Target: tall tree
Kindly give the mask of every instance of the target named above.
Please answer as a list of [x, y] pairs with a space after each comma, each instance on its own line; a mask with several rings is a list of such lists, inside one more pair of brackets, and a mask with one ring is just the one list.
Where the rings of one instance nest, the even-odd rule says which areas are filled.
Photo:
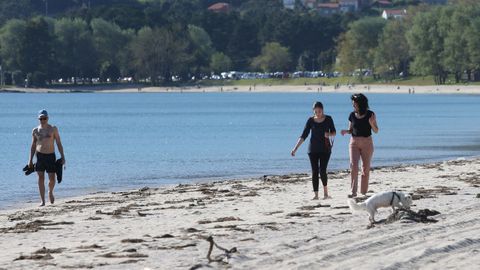
[[27, 24], [25, 21], [21, 20], [14, 19], [7, 22], [0, 30], [0, 56], [3, 62], [1, 62], [3, 70], [8, 70], [13, 71], [22, 69], [22, 66], [20, 62], [22, 47], [23, 47], [24, 37], [26, 33]]
[[379, 44], [375, 52], [375, 70], [380, 73], [393, 75], [394, 79], [401, 71], [406, 76], [409, 58], [409, 50], [408, 43], [405, 36], [406, 32], [406, 23], [402, 20], [389, 20], [387, 23], [379, 39]]
[[383, 18], [379, 18], [367, 17], [354, 22], [349, 26], [349, 30], [341, 37], [338, 48], [340, 61], [340, 68], [346, 72], [351, 72], [356, 69], [360, 69], [360, 75], [364, 69], [373, 69], [373, 66], [375, 54], [375, 50], [378, 45], [379, 38], [386, 23]]
[[268, 43], [262, 48], [262, 52], [260, 56], [255, 57], [252, 63], [253, 68], [262, 70], [266, 72], [286, 71], [290, 70], [291, 58], [288, 48], [282, 46], [276, 42], [271, 42], [273, 43]]
[[172, 75], [183, 72], [188, 68], [188, 64], [191, 60], [190, 56], [187, 54], [188, 44], [187, 40], [181, 35], [174, 33], [171, 29], [163, 28], [153, 28], [145, 27], [140, 30], [137, 35], [132, 44], [132, 50], [136, 67], [139, 75], [149, 77], [153, 85], [157, 85], [160, 79], [166, 82], [170, 82]]
[[442, 56], [445, 69], [450, 73], [454, 74], [456, 83], [460, 82], [462, 75], [469, 67], [469, 51], [467, 48], [468, 40], [465, 29], [469, 28], [470, 23], [470, 19], [467, 8], [461, 8], [457, 7], [453, 8], [450, 7], [442, 9], [442, 14], [439, 21], [439, 27], [444, 37], [444, 51]]
[[216, 13], [208, 11], [204, 11], [201, 16], [195, 24], [203, 28], [209, 35], [212, 41], [214, 47], [216, 51], [226, 52], [229, 44], [232, 31], [237, 23], [239, 19], [239, 15], [234, 12], [226, 14], [224, 13]]
[[210, 70], [213, 72], [217, 74], [231, 70], [232, 66], [232, 62], [230, 58], [224, 54], [220, 52], [217, 52], [212, 55], [210, 63]]
[[[17, 20], [12, 20], [6, 23], [0, 30], [0, 56], [2, 60], [2, 66], [3, 70], [18, 71], [29, 78], [29, 82], [37, 86], [41, 86], [45, 84], [47, 80], [51, 79], [55, 75], [54, 64], [53, 42], [54, 38], [50, 26], [45, 19], [41, 17], [37, 17], [27, 21]], [[18, 80], [16, 83], [20, 83]]]
[[134, 35], [133, 31], [123, 30], [116, 24], [100, 19], [94, 19], [89, 23], [92, 30], [93, 45], [98, 55], [99, 65], [104, 67], [103, 70], [118, 70], [125, 75], [127, 75], [128, 68], [125, 61], [129, 54], [128, 47], [129, 42], [131, 41]]
[[258, 44], [257, 35], [257, 29], [254, 24], [246, 20], [242, 19], [237, 22], [232, 31], [226, 52], [232, 60], [234, 66], [241, 70], [245, 70], [249, 65], [249, 59], [256, 56], [260, 52], [260, 48]]
[[410, 53], [413, 57], [413, 61], [411, 64], [411, 71], [416, 74], [425, 76], [428, 75], [434, 75], [434, 79], [437, 84], [444, 84], [448, 75], [444, 65], [442, 57], [444, 50], [444, 38], [438, 26], [440, 8], [437, 8], [429, 12], [417, 14], [413, 21], [413, 25], [407, 33], [407, 39], [410, 49]]
[[192, 49], [192, 56], [195, 64], [193, 69], [192, 67], [192, 72], [197, 75], [202, 72], [206, 72], [210, 63], [210, 59], [214, 51], [211, 40], [207, 32], [203, 28], [193, 25], [188, 25], [187, 32], [188, 30], [188, 35], [190, 42], [192, 46], [191, 51]]
[[41, 17], [37, 17], [28, 21], [26, 27], [19, 53], [19, 62], [22, 71], [28, 74], [32, 74], [33, 84], [37, 86], [43, 86], [46, 82], [46, 81], [54, 76], [53, 66], [54, 62], [53, 45], [54, 38], [47, 22]]
[[[465, 34], [467, 43], [468, 57], [469, 55], [468, 63], [469, 61], [468, 79], [471, 80], [472, 71], [475, 74], [479, 74], [480, 70], [480, 49], [479, 51], [480, 45], [480, 16], [473, 17], [469, 27], [465, 30]], [[480, 77], [476, 76], [478, 78], [472, 78], [479, 81]]]
[[76, 78], [80, 77], [85, 78], [90, 78], [98, 74], [98, 61], [91, 32], [90, 33], [88, 25], [84, 20], [78, 19], [72, 19], [63, 18], [55, 22], [55, 33], [57, 37], [57, 50], [58, 61], [62, 67], [60, 75], [66, 77], [74, 77], [74, 83], [76, 83]]

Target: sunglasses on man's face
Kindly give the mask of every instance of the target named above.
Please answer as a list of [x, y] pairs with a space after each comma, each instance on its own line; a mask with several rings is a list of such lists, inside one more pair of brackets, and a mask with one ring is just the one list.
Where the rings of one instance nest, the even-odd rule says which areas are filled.
[[40, 121], [44, 121], [48, 119], [46, 118], [39, 118]]

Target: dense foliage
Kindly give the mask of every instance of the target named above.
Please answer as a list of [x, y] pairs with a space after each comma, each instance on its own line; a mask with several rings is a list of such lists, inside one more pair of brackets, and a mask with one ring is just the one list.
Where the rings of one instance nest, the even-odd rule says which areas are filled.
[[[232, 11], [225, 13], [209, 11], [208, 7], [217, 2], [210, 0], [48, 0], [43, 1], [25, 0], [2, 0], [0, 4], [0, 62], [4, 71], [8, 71], [16, 84], [23, 83], [23, 78], [31, 78], [33, 84], [39, 85], [63, 78], [84, 78], [97, 78], [114, 80], [118, 77], [150, 78], [153, 83], [171, 80], [173, 75], [183, 78], [197, 77], [214, 72], [233, 70], [251, 70], [261, 67], [266, 70], [281, 68], [285, 71], [294, 70], [298, 62], [306, 69], [324, 69], [332, 66], [336, 37], [343, 31], [352, 16], [323, 17], [314, 12], [284, 10], [281, 1], [259, 0], [241, 0], [229, 1]], [[287, 60], [277, 59], [285, 65], [267, 67], [254, 59], [261, 59], [262, 48], [271, 43], [280, 44], [275, 48], [288, 48]]]
[[421, 11], [411, 9], [407, 11], [408, 16], [400, 20], [390, 20], [382, 22], [375, 18], [363, 18], [350, 24], [348, 29], [341, 37], [338, 46], [339, 67], [343, 71], [364, 74], [362, 70], [367, 70], [372, 73], [385, 78], [394, 78], [398, 76], [406, 76], [409, 72], [418, 75], [433, 75], [436, 83], [443, 85], [451, 74], [457, 83], [463, 80], [479, 80], [480, 64], [479, 54], [480, 38], [480, 3], [465, 0], [456, 5], [441, 6]]
[[[409, 74], [434, 75], [438, 83], [444, 83], [450, 73], [459, 81], [464, 77], [473, 80], [480, 67], [480, 34], [479, 5], [468, 0], [458, 0], [458, 4], [434, 8], [418, 7], [408, 10], [406, 18], [399, 20], [383, 20], [374, 9], [364, 13], [323, 16], [314, 11], [299, 8], [294, 10], [284, 9], [281, 0], [237, 0], [223, 1], [232, 5], [229, 12], [213, 12], [207, 8], [218, 1], [211, 0], [1, 0], [0, 5], [0, 63], [6, 84], [29, 84], [40, 86], [61, 80], [76, 83], [80, 80], [92, 83], [93, 77], [101, 81], [115, 81], [120, 78], [147, 79], [155, 85], [177, 78], [185, 80], [230, 70], [270, 72], [304, 70], [341, 71], [360, 75], [371, 74], [388, 79]], [[395, 5], [418, 4], [418, 1], [394, 1]]]

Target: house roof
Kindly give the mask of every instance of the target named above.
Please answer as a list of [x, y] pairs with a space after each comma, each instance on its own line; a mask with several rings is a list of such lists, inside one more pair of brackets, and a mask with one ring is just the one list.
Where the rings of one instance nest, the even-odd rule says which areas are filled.
[[319, 3], [317, 7], [321, 9], [323, 8], [324, 9], [337, 9], [339, 8], [339, 4], [337, 3]]
[[226, 12], [230, 9], [230, 5], [227, 3], [221, 2], [213, 4], [209, 8], [208, 6], [208, 10], [216, 12]]
[[382, 5], [392, 5], [392, 2], [385, 0], [379, 0], [375, 2]]
[[402, 15], [406, 15], [406, 10], [402, 9], [393, 9], [389, 10], [384, 10], [385, 13], [389, 16]]

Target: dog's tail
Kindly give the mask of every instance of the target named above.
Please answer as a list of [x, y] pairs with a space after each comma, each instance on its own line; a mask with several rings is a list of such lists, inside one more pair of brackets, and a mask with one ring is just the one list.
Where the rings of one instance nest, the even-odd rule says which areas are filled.
[[348, 202], [349, 207], [352, 212], [355, 211], [360, 211], [368, 209], [366, 207], [366, 206], [365, 202], [360, 203], [356, 203], [356, 201], [354, 199], [350, 199], [346, 202]]

